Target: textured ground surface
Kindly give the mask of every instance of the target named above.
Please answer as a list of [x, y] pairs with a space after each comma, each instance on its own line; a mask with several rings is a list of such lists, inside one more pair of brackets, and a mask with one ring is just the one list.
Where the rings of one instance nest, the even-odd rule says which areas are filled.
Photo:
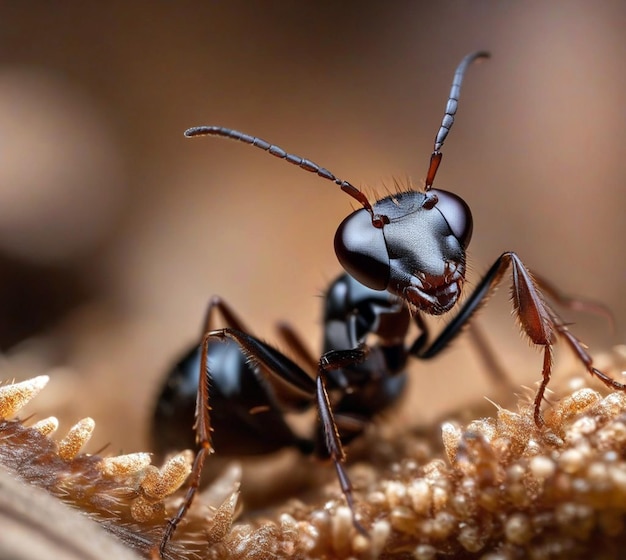
[[[365, 458], [350, 466], [359, 516], [369, 531], [369, 540], [356, 532], [333, 477], [304, 501], [293, 498], [257, 518], [238, 521], [242, 509], [237, 506], [239, 469], [232, 467], [200, 497], [168, 549], [168, 558], [418, 558], [482, 558], [486, 560], [525, 558], [619, 558], [626, 543], [624, 521], [626, 514], [626, 393], [608, 393], [586, 378], [570, 378], [543, 409], [547, 426], [539, 431], [532, 420], [531, 393], [525, 394], [511, 409], [492, 407], [492, 416], [462, 421], [450, 417], [418, 434], [374, 429], [365, 439]], [[180, 501], [182, 485], [189, 468], [190, 454], [181, 454], [159, 469], [153, 466], [148, 453], [111, 457], [81, 454], [80, 449], [90, 436], [95, 424], [89, 419], [80, 422], [64, 436], [52, 435], [58, 426], [54, 419], [23, 423], [15, 419], [22, 405], [42, 389], [48, 379], [42, 376], [29, 382], [4, 386], [0, 394], [0, 461], [11, 475], [43, 488], [74, 509], [83, 511], [138, 555], [150, 558], [158, 544], [166, 521]], [[30, 558], [28, 550], [46, 530], [33, 522], [31, 539], [24, 539], [24, 558]], [[621, 358], [617, 355], [601, 362], [612, 376], [619, 376]], [[51, 530], [62, 526], [62, 518], [53, 518]], [[68, 537], [81, 542], [82, 531]], [[36, 511], [37, 498], [26, 494], [25, 501], [33, 500]]]

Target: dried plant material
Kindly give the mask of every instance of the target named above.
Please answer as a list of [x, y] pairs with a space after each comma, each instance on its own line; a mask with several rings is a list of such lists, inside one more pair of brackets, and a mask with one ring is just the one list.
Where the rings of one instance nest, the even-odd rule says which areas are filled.
[[58, 428], [59, 424], [58, 419], [54, 417], [50, 417], [37, 422], [31, 426], [31, 428], [40, 432], [44, 436], [53, 434]]
[[150, 453], [134, 453], [131, 454], [104, 458], [101, 464], [103, 475], [112, 477], [117, 476], [121, 476], [135, 472], [138, 472], [148, 467], [151, 463]]
[[164, 500], [182, 486], [191, 471], [191, 458], [189, 454], [183, 453], [170, 458], [160, 470], [150, 464], [144, 468], [143, 477], [140, 484], [140, 495], [132, 501], [131, 510], [133, 518], [137, 521], [147, 521], [158, 515], [163, 515], [165, 508]]
[[0, 418], [10, 418], [14, 416], [35, 396], [45, 387], [49, 380], [48, 376], [43, 375], [20, 383], [14, 383], [0, 388]]
[[[0, 463], [16, 477], [29, 484], [43, 488], [63, 502], [82, 512], [94, 520], [134, 551], [147, 558], [153, 557], [158, 548], [165, 525], [177, 507], [180, 498], [173, 496], [184, 482], [190, 470], [191, 454], [187, 452], [174, 456], [160, 469], [150, 464], [149, 454], [143, 453], [104, 458], [80, 453], [80, 449], [87, 443], [95, 426], [94, 420], [82, 419], [58, 443], [49, 437], [59, 423], [52, 417], [28, 427], [18, 420], [3, 417], [0, 421]], [[214, 542], [207, 537], [211, 534], [211, 511], [199, 503], [183, 526], [187, 533], [168, 547], [166, 558], [194, 558], [202, 556]], [[2, 387], [0, 394], [0, 410], [16, 412], [46, 383], [47, 378], [43, 377], [22, 383]], [[219, 537], [226, 533], [232, 522], [233, 503], [237, 501], [235, 488], [223, 508], [219, 508], [213, 535]], [[56, 518], [50, 517], [43, 533], [54, 533]], [[30, 503], [23, 506], [28, 509], [36, 506]], [[81, 541], [81, 533], [72, 536]], [[24, 543], [28, 550], [31, 544]]]
[[7, 471], [0, 469], [0, 525], [2, 529], [2, 538], [0, 538], [0, 558], [15, 560], [39, 560], [43, 559], [68, 560], [136, 560], [141, 558], [75, 510], [69, 508], [47, 492], [32, 485], [23, 484]]
[[[428, 435], [372, 429], [365, 442], [371, 448], [367, 460], [350, 466], [358, 513], [370, 536], [357, 533], [330, 468], [328, 483], [307, 500], [312, 506], [295, 499], [265, 512], [263, 519], [244, 510], [248, 520], [232, 523], [238, 514], [237, 481], [241, 473], [236, 467], [226, 471], [223, 478], [202, 494], [178, 529], [167, 550], [166, 558], [259, 559], [271, 558], [392, 559], [480, 558], [484, 560], [582, 558], [620, 558], [626, 539], [626, 394], [597, 391], [595, 382], [576, 378], [544, 410], [546, 426], [538, 430], [533, 419], [532, 396], [522, 397], [515, 410], [494, 406], [493, 415], [462, 424], [450, 416]], [[90, 515], [143, 557], [152, 557], [166, 523], [180, 502], [182, 493], [177, 491], [189, 471], [190, 458], [187, 452], [174, 457], [160, 470], [149, 464], [148, 456], [142, 453], [104, 459], [80, 454], [64, 460], [58, 454], [58, 445], [40, 431], [7, 421], [0, 432], [0, 460], [26, 480], [36, 480], [53, 494]], [[13, 457], [25, 454], [24, 447], [31, 450], [30, 460], [17, 465]], [[215, 507], [212, 511], [201, 505], [210, 495]], [[386, 448], [383, 461], [376, 457], [376, 450]], [[82, 495], [82, 499], [67, 499], [71, 495]], [[66, 479], [68, 472], [81, 474]]]
[[95, 428], [95, 421], [89, 417], [81, 420], [70, 429], [68, 433], [57, 445], [57, 451], [60, 457], [68, 461], [76, 457], [84, 445], [90, 440], [92, 433]]
[[210, 525], [207, 530], [207, 537], [208, 541], [217, 543], [223, 541], [229, 533], [235, 516], [238, 496], [234, 491], [222, 504], [215, 512], [211, 520]]

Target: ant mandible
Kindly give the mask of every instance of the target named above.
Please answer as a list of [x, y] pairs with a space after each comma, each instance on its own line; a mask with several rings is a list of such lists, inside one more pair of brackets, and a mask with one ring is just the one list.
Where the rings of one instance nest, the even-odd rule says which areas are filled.
[[[219, 426], [212, 437], [212, 425], [221, 424], [218, 408], [224, 407], [236, 412], [236, 423], [224, 421], [225, 433], [241, 454], [256, 433], [256, 444], [247, 449], [247, 453], [266, 453], [289, 446], [333, 460], [342, 491], [352, 512], [355, 528], [365, 531], [356, 518], [350, 482], [342, 463], [346, 460], [343, 446], [360, 434], [374, 415], [392, 403], [401, 394], [404, 384], [404, 366], [409, 356], [428, 360], [443, 350], [470, 321], [510, 268], [512, 275], [512, 302], [519, 324], [532, 343], [544, 348], [542, 378], [534, 400], [534, 421], [540, 429], [544, 424], [540, 409], [552, 370], [552, 346], [561, 336], [590, 373], [615, 390], [626, 390], [626, 384], [619, 383], [594, 367], [591, 356], [545, 299], [542, 290], [558, 303], [573, 307], [579, 303], [564, 296], [545, 280], [531, 274], [516, 253], [508, 251], [500, 255], [448, 325], [431, 343], [422, 314], [439, 315], [449, 312], [458, 301], [465, 280], [466, 251], [472, 236], [473, 221], [468, 205], [458, 195], [432, 187], [442, 156], [441, 149], [454, 122], [463, 77], [469, 64], [490, 54], [482, 51], [467, 55], [456, 69], [444, 117], [435, 139], [423, 192], [407, 191], [389, 195], [372, 204], [358, 188], [309, 160], [296, 156], [259, 138], [223, 127], [203, 126], [187, 129], [185, 137], [215, 135], [247, 143], [334, 183], [363, 206], [345, 218], [336, 232], [334, 244], [338, 259], [347, 273], [337, 279], [326, 294], [324, 353], [318, 362], [310, 357], [291, 328], [282, 332], [299, 355], [317, 367], [315, 380], [282, 353], [248, 333], [230, 307], [217, 297], [209, 306], [200, 347], [195, 347], [177, 367], [180, 383], [195, 374], [195, 427], [198, 447], [187, 494], [176, 516], [169, 521], [161, 545], [161, 553], [193, 501], [206, 457], [219, 443]], [[296, 437], [283, 419], [284, 409], [303, 410], [315, 404], [319, 418], [317, 437], [311, 440]], [[218, 341], [226, 341], [228, 351], [243, 357], [241, 362], [225, 367], [212, 365], [228, 361], [218, 358]], [[293, 390], [290, 395], [277, 395], [262, 373], [279, 379]], [[217, 308], [222, 312], [228, 327], [212, 331], [212, 316]], [[404, 345], [411, 319], [420, 331], [413, 344]], [[255, 409], [269, 412], [268, 425], [251, 412]], [[370, 333], [379, 337], [376, 346], [365, 342]], [[339, 399], [331, 401], [328, 389], [339, 392]], [[247, 424], [243, 432], [237, 426]]]

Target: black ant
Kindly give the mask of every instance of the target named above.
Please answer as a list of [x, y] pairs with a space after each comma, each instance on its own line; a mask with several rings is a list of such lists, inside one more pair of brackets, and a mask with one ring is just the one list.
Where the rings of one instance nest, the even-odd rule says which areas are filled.
[[[333, 283], [325, 295], [324, 352], [319, 361], [312, 358], [292, 330], [284, 327], [282, 333], [306, 364], [316, 369], [315, 379], [284, 354], [249, 334], [230, 307], [217, 297], [209, 304], [200, 346], [192, 349], [171, 373], [155, 414], [155, 437], [170, 436], [170, 447], [181, 447], [176, 424], [188, 426], [194, 408], [197, 451], [186, 497], [175, 517], [169, 522], [161, 543], [161, 553], [189, 508], [198, 489], [203, 463], [213, 448], [223, 454], [264, 454], [289, 446], [333, 460], [342, 491], [353, 514], [354, 527], [366, 533], [356, 518], [351, 485], [343, 465], [345, 458], [343, 446], [362, 433], [372, 417], [395, 402], [402, 392], [406, 380], [404, 369], [408, 358], [431, 359], [444, 349], [470, 321], [510, 267], [512, 275], [512, 302], [519, 324], [532, 343], [544, 348], [542, 379], [534, 400], [534, 421], [540, 429], [544, 424], [540, 408], [552, 369], [552, 348], [558, 336], [564, 339], [590, 374], [612, 388], [626, 391], [626, 387], [595, 368], [589, 353], [545, 300], [541, 290], [560, 304], [578, 308], [591, 305], [562, 296], [551, 284], [530, 273], [516, 253], [508, 251], [501, 254], [462, 305], [458, 313], [431, 343], [422, 314], [439, 315], [449, 312], [458, 301], [465, 280], [466, 250], [472, 236], [472, 217], [469, 207], [458, 195], [432, 187], [442, 156], [441, 149], [453, 124], [464, 73], [471, 63], [490, 54], [478, 51], [465, 57], [456, 69], [444, 117], [436, 137], [423, 192], [408, 191], [390, 195], [371, 204], [359, 189], [318, 165], [253, 136], [222, 127], [204, 126], [186, 130], [185, 137], [211, 135], [226, 137], [249, 144], [333, 182], [363, 206], [341, 222], [334, 239], [336, 255], [346, 272]], [[309, 440], [295, 435], [283, 417], [286, 410], [305, 410], [315, 405], [319, 418], [317, 434]], [[213, 331], [213, 314], [219, 308], [228, 327]], [[405, 343], [412, 321], [420, 332], [411, 344]], [[377, 344], [368, 343], [369, 335], [377, 335]]]

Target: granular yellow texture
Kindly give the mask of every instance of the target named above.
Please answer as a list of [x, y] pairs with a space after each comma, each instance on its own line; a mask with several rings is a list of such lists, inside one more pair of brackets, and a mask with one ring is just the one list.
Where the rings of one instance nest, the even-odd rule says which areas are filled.
[[[529, 559], [623, 558], [626, 545], [626, 393], [609, 393], [590, 378], [571, 378], [544, 404], [545, 427], [538, 429], [533, 420], [532, 392], [526, 392], [512, 410], [494, 405], [492, 415], [467, 422], [454, 421], [454, 414], [419, 433], [373, 429], [364, 442], [373, 450], [380, 446], [390, 450], [385, 461], [363, 459], [348, 468], [355, 487], [356, 510], [370, 536], [359, 535], [333, 478], [305, 501], [293, 498], [258, 517], [248, 516], [246, 523], [238, 520], [236, 479], [210, 508], [202, 495], [178, 529], [167, 551], [167, 558], [263, 559], [267, 558], [372, 559]], [[23, 480], [45, 488], [59, 499], [93, 518], [143, 557], [153, 558], [166, 522], [179, 506], [191, 456], [182, 453], [158, 470], [145, 454], [106, 458], [79, 454], [80, 444], [91, 425], [75, 428], [79, 435], [56, 444], [49, 435], [55, 426], [49, 419], [28, 428], [17, 420], [7, 419], [0, 423], [0, 462]], [[13, 416], [19, 408], [0, 397], [0, 409]], [[607, 372], [619, 376], [617, 365]]]

